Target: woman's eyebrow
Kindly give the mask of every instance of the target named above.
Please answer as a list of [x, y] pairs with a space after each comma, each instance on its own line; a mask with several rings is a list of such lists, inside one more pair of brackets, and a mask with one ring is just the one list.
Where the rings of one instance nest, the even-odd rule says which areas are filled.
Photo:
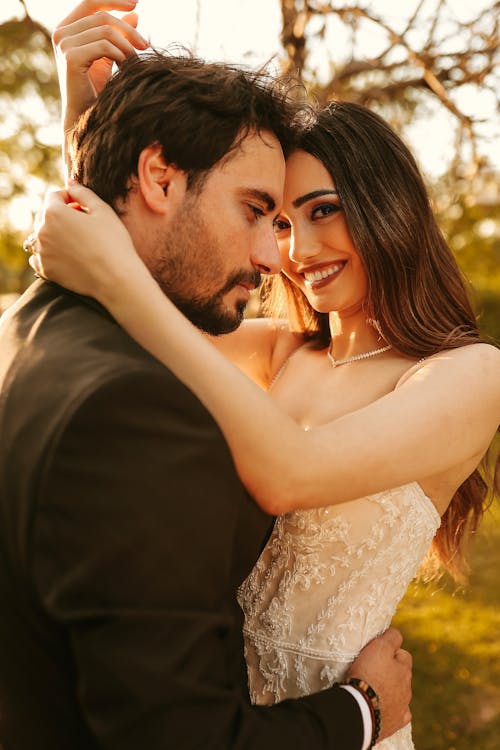
[[294, 207], [298, 208], [306, 202], [315, 198], [320, 197], [326, 195], [333, 195], [338, 196], [338, 191], [330, 189], [325, 189], [323, 190], [319, 190], [313, 191], [297, 198], [292, 203]]

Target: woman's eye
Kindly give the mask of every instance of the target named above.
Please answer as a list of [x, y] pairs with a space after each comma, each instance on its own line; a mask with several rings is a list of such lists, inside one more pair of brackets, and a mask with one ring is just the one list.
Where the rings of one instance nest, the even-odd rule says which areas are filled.
[[334, 203], [329, 203], [327, 204], [322, 204], [318, 206], [313, 209], [311, 214], [313, 219], [317, 218], [321, 219], [322, 218], [338, 212], [342, 210], [341, 205]]
[[274, 231], [277, 234], [281, 232], [287, 231], [290, 227], [290, 223], [283, 219], [275, 219], [273, 223]]

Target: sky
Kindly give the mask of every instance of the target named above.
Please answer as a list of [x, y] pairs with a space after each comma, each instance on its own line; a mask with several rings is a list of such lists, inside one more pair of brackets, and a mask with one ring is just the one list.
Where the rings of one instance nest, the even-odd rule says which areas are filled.
[[[139, 0], [137, 7], [139, 18], [139, 31], [156, 46], [165, 46], [170, 42], [178, 42], [192, 47], [196, 42], [199, 55], [212, 59], [223, 59], [239, 62], [247, 61], [247, 52], [252, 51], [254, 57], [248, 60], [249, 64], [255, 61], [264, 62], [279, 50], [280, 13], [278, 0], [200, 0], [200, 36], [196, 39], [197, 0]], [[51, 30], [76, 4], [73, 0], [25, 0], [30, 16], [42, 22]], [[0, 11], [0, 21], [9, 17], [24, 15], [18, 0], [2, 0]]]
[[[210, 59], [224, 59], [238, 62], [253, 61], [247, 56], [250, 51], [254, 60], [263, 62], [279, 51], [280, 8], [278, 0], [196, 0], [139, 0], [137, 7], [139, 15], [139, 30], [157, 46], [164, 46], [173, 41], [192, 46], [196, 43], [199, 54]], [[31, 15], [51, 30], [75, 5], [74, 0], [24, 0]], [[410, 9], [416, 4], [416, 0], [372, 0], [365, 4], [381, 14], [389, 13], [391, 19], [406, 18]], [[447, 4], [459, 18], [465, 19], [482, 7], [491, 6], [493, 0], [448, 0]], [[18, 0], [1, 0], [0, 13], [0, 22], [11, 17], [25, 15]], [[200, 36], [196, 39], [196, 18], [198, 4], [200, 8]], [[429, 11], [436, 5], [436, 0], [426, 0]]]

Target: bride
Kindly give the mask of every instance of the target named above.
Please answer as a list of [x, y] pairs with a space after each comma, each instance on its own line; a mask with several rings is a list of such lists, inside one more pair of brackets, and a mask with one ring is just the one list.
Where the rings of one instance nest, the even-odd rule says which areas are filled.
[[[251, 696], [255, 703], [267, 704], [319, 690], [339, 680], [364, 644], [389, 626], [396, 607], [432, 544], [434, 556], [455, 575], [460, 575], [465, 537], [479, 523], [487, 488], [477, 468], [496, 431], [500, 416], [499, 351], [481, 340], [459, 271], [437, 226], [417, 166], [404, 144], [383, 120], [365, 108], [337, 102], [314, 114], [288, 159], [283, 207], [274, 219], [283, 272], [266, 283], [269, 318], [245, 321], [236, 332], [210, 340], [193, 327], [163, 294], [135, 252], [130, 237], [112, 209], [89, 190], [77, 184], [48, 198], [37, 248], [30, 260], [37, 273], [78, 292], [96, 297], [134, 338], [188, 385], [214, 415], [224, 433], [242, 481], [262, 508], [278, 517], [275, 528], [254, 569], [237, 594], [245, 615], [245, 641]], [[413, 747], [409, 726], [377, 745], [383, 750], [407, 750]], [[57, 33], [68, 40], [76, 35], [68, 25]], [[87, 211], [72, 210], [67, 203], [82, 205]], [[93, 54], [87, 49], [87, 71]]]

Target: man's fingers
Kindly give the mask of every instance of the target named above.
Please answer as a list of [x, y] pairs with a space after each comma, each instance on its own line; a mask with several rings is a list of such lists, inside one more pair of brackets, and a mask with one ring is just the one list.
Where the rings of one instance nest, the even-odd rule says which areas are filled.
[[395, 659], [406, 666], [410, 668], [412, 667], [412, 658], [411, 654], [407, 651], [403, 649], [399, 648], [395, 653]]
[[101, 0], [84, 0], [74, 8], [72, 12], [62, 19], [57, 25], [57, 31], [61, 26], [65, 26], [78, 20], [102, 10], [107, 11], [114, 11], [125, 12], [130, 11], [135, 8], [138, 0], [116, 0], [108, 2], [104, 2]]
[[395, 628], [391, 627], [380, 637], [396, 652], [400, 648], [403, 641], [402, 633]]

